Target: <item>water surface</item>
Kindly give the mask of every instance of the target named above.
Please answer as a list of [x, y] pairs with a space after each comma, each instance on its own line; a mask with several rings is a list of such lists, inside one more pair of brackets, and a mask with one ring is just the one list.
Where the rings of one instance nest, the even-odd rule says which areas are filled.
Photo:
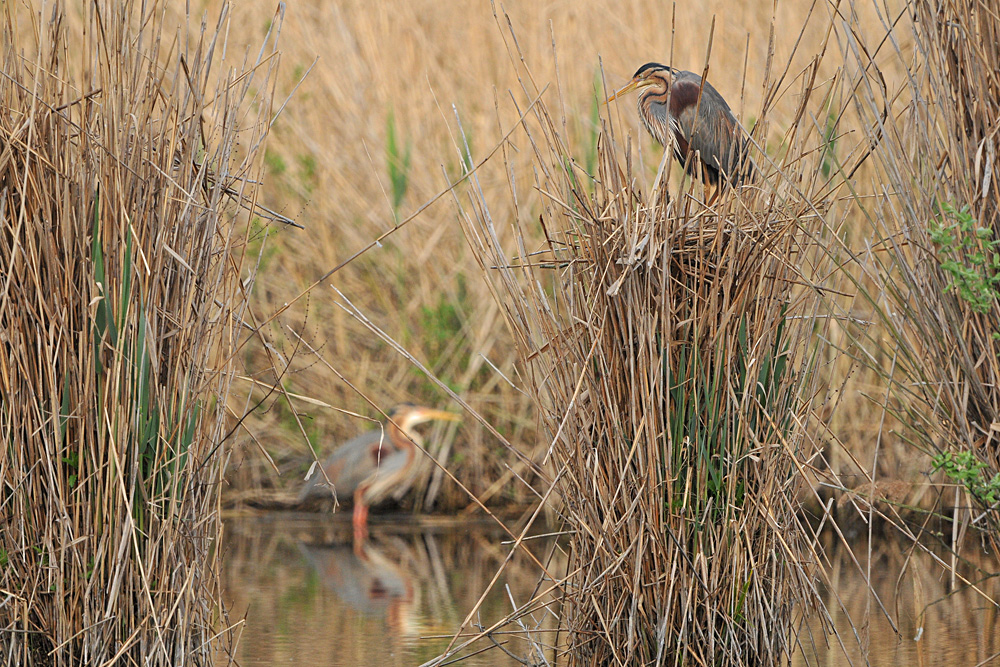
[[[852, 665], [895, 666], [1000, 667], [1000, 607], [1000, 576], [995, 575], [999, 559], [985, 552], [975, 540], [967, 540], [954, 561], [956, 576], [951, 575], [952, 556], [941, 546], [927, 552], [891, 535], [873, 540], [875, 546], [869, 551], [861, 539], [849, 549], [831, 541], [825, 546], [830, 556], [829, 583], [819, 587], [835, 631], [831, 633], [821, 617], [813, 617], [805, 624], [800, 641], [802, 649], [792, 661], [793, 665], [827, 665], [841, 667]], [[873, 583], [874, 595], [865, 584], [869, 579]], [[935, 538], [928, 536], [925, 541], [931, 547]]]
[[[235, 653], [240, 665], [414, 666], [440, 654], [510, 552], [503, 534], [481, 523], [413, 526], [413, 517], [374, 517], [370, 541], [362, 548], [352, 548], [349, 512], [331, 518], [284, 514], [226, 520], [223, 595], [230, 607], [230, 624], [245, 619]], [[911, 548], [908, 543], [885, 538], [870, 555], [864, 545], [830, 546], [830, 586], [820, 586], [833, 626], [816, 616], [802, 624], [801, 649], [793, 658], [792, 665], [985, 666], [1000, 667], [1000, 614], [983, 596], [1000, 601], [1000, 577], [984, 578], [983, 571], [996, 571], [995, 561], [974, 543], [963, 549], [955, 582], [932, 556]], [[486, 627], [511, 613], [511, 595], [518, 604], [531, 598], [539, 582], [538, 568], [524, 556], [516, 556], [507, 566], [475, 620]], [[525, 622], [541, 642], [552, 643], [555, 618], [542, 609]], [[471, 667], [521, 664], [495, 649], [458, 663]], [[522, 641], [499, 633], [496, 638], [516, 655], [524, 657], [529, 650]], [[541, 538], [531, 544], [534, 553], [544, 558], [553, 542]], [[865, 577], [871, 577], [877, 596], [868, 594]], [[557, 572], [566, 564], [557, 558], [549, 564]], [[963, 577], [980, 589], [981, 595], [962, 582]]]
[[[482, 523], [450, 524], [446, 527], [413, 527], [413, 517], [373, 517], [369, 540], [360, 548], [352, 547], [350, 512], [331, 517], [279, 514], [258, 518], [229, 519], [225, 523], [223, 588], [232, 623], [246, 618], [236, 651], [239, 664], [248, 667], [271, 665], [389, 666], [416, 666], [441, 654], [511, 550], [502, 533]], [[474, 621], [487, 627], [512, 612], [512, 598], [520, 604], [534, 595], [539, 570], [519, 554], [511, 560]], [[471, 667], [521, 664], [494, 649], [460, 663]], [[541, 610], [527, 624], [542, 631], [555, 627], [555, 618]], [[528, 652], [521, 641], [500, 635], [496, 638], [518, 656]], [[532, 550], [543, 556], [552, 540], [535, 540]]]

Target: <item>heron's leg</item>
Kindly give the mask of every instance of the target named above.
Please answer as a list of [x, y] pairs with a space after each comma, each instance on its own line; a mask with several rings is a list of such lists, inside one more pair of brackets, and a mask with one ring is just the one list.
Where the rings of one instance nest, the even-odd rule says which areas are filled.
[[[356, 507], [353, 516], [353, 551], [359, 558], [363, 558], [363, 549], [368, 537], [368, 533], [366, 521], [367, 517], [367, 507], [360, 505]], [[359, 515], [365, 517], [359, 522], [358, 517]]]
[[356, 499], [353, 511], [352, 520], [355, 543], [362, 543], [366, 540], [368, 532], [367, 530], [368, 508], [360, 499]]

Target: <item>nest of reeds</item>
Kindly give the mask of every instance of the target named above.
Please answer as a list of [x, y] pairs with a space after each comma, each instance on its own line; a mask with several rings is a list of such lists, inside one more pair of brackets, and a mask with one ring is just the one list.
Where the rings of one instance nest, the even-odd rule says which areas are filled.
[[[189, 34], [182, 18], [174, 39], [170, 12], [157, 4], [95, 2], [78, 15], [57, 2], [39, 20], [31, 8], [5, 4], [0, 107], [0, 261], [5, 268], [0, 309], [0, 557], [0, 651], [6, 664], [39, 665], [141, 664], [148, 665], [210, 664], [219, 646], [221, 607], [218, 583], [219, 496], [226, 453], [223, 443], [231, 424], [225, 408], [252, 272], [243, 265], [248, 216], [233, 213], [254, 208], [259, 147], [268, 127], [268, 79], [277, 60], [216, 75], [218, 41], [228, 27], [225, 10], [216, 27]], [[240, 115], [250, 85], [257, 89], [259, 114]]]
[[[601, 286], [611, 298], [618, 295], [624, 283], [644, 273], [646, 281], [663, 279], [674, 284], [687, 286], [690, 297], [710, 298], [706, 290], [732, 288], [735, 280], [744, 295], [755, 291], [761, 259], [785, 252], [779, 247], [797, 223], [821, 215], [785, 205], [771, 204], [755, 215], [731, 216], [729, 210], [715, 210], [697, 205], [693, 192], [686, 208], [671, 198], [666, 185], [657, 183], [648, 199], [626, 180], [618, 165], [605, 162], [597, 180], [601, 185], [589, 196], [579, 189], [573, 192], [578, 201], [590, 200], [582, 219], [579, 211], [566, 211], [567, 215], [577, 218], [577, 224], [565, 233], [561, 244], [552, 239], [551, 250], [555, 256], [552, 266], [573, 262], [578, 268], [589, 263], [590, 270], [601, 272]], [[761, 253], [750, 256], [740, 249], [756, 245]], [[601, 146], [600, 155], [607, 159], [612, 154]], [[669, 294], [668, 285], [664, 284], [660, 294]]]

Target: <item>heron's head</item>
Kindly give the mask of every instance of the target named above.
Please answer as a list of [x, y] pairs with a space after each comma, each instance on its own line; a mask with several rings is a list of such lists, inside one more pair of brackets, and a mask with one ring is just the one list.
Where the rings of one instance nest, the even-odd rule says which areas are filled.
[[401, 404], [392, 409], [388, 414], [389, 418], [403, 431], [408, 431], [416, 425], [430, 421], [438, 420], [447, 421], [461, 421], [461, 416], [448, 412], [410, 404]]
[[635, 90], [649, 88], [652, 94], [662, 94], [666, 92], [670, 85], [673, 77], [677, 71], [669, 66], [654, 62], [650, 62], [640, 67], [628, 84], [618, 90], [609, 97], [607, 103]]

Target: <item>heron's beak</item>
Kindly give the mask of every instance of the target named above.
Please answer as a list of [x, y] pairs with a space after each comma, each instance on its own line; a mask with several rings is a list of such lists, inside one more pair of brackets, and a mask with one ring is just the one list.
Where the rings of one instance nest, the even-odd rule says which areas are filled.
[[606, 105], [612, 101], [641, 87], [644, 85], [648, 85], [648, 80], [637, 78], [632, 79], [629, 83], [611, 95], [604, 104]]
[[419, 421], [426, 421], [437, 420], [446, 421], [461, 421], [461, 416], [459, 415], [441, 410], [431, 409], [421, 409], [419, 412]]

